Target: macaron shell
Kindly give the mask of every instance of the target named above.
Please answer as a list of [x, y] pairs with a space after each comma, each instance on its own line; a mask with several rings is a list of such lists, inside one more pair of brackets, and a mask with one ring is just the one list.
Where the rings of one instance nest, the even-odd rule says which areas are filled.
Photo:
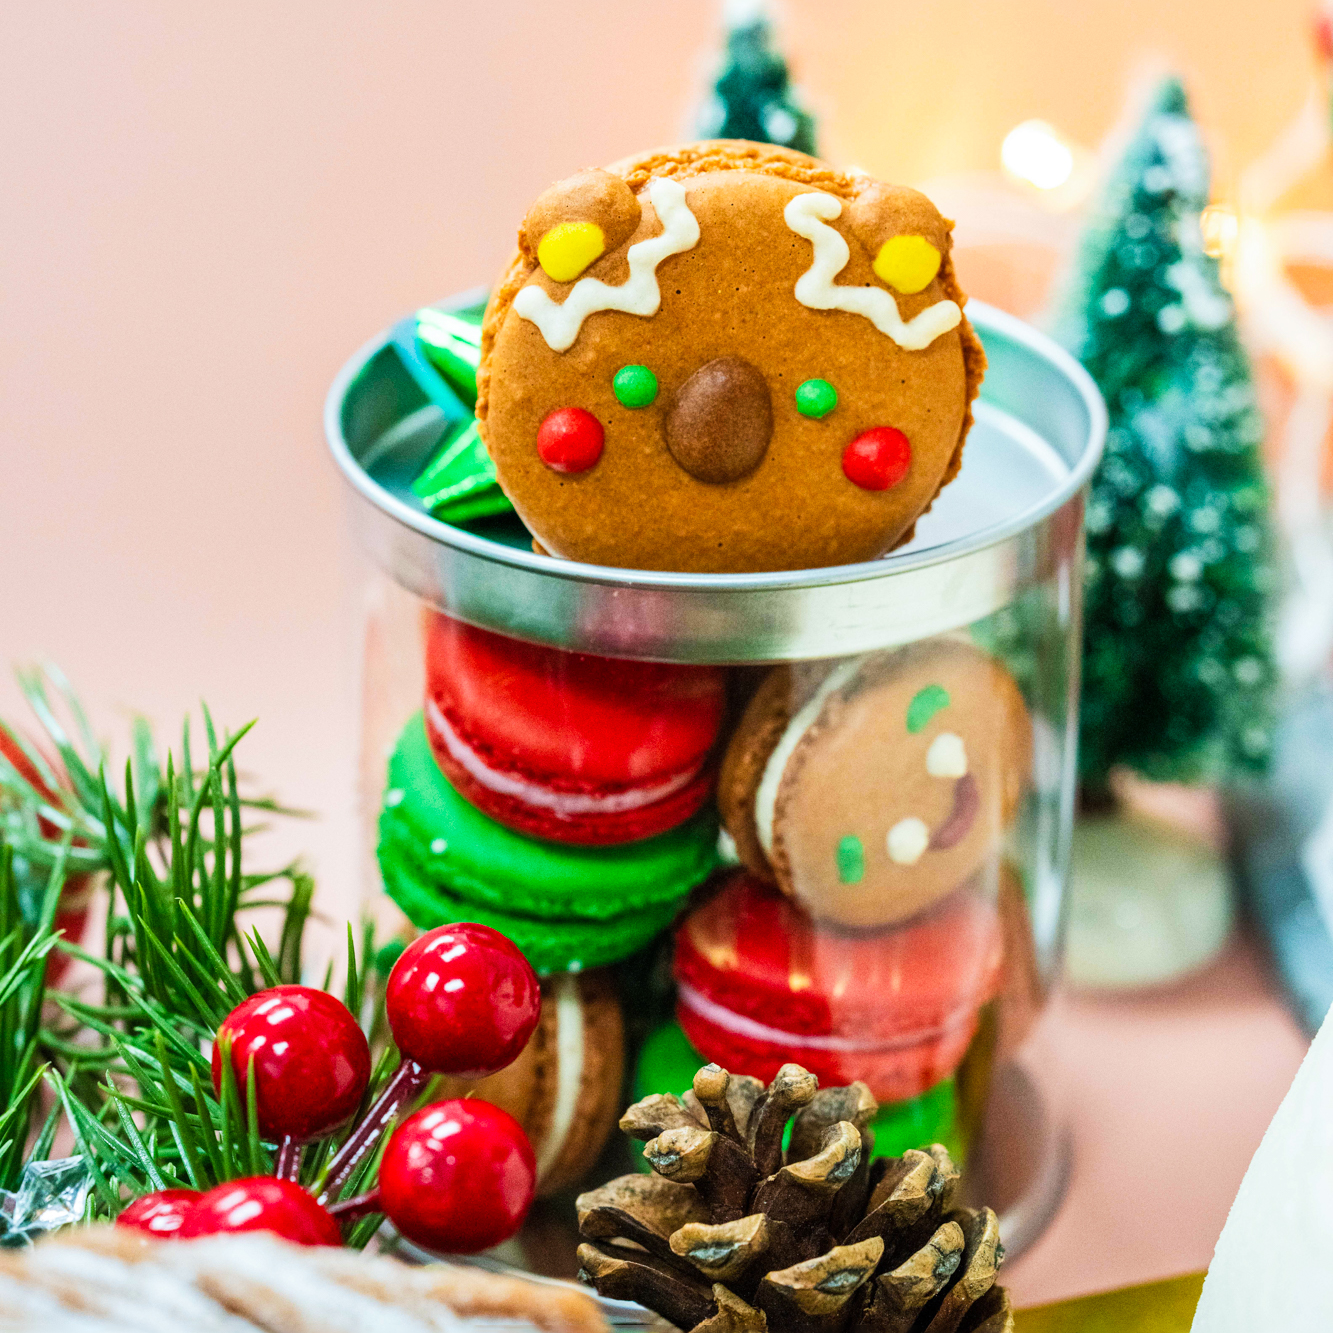
[[759, 839], [755, 818], [754, 800], [768, 760], [797, 708], [794, 696], [796, 681], [794, 669], [788, 665], [774, 668], [763, 680], [747, 705], [726, 749], [719, 772], [717, 800], [722, 823], [733, 839], [740, 862], [759, 878], [773, 883], [774, 874]]
[[523, 916], [484, 907], [421, 879], [414, 870], [411, 858], [403, 855], [400, 847], [381, 838], [379, 861], [387, 893], [415, 926], [422, 930], [459, 921], [470, 921], [488, 925], [506, 935], [521, 949], [539, 976], [610, 965], [635, 953], [672, 924], [679, 910], [676, 901], [597, 922]]
[[676, 934], [675, 974], [680, 988], [676, 1015], [692, 1044], [717, 1063], [769, 1079], [787, 1059], [805, 1065], [826, 1084], [863, 1079], [880, 1100], [899, 1101], [917, 1096], [955, 1070], [976, 1030], [977, 1012], [999, 985], [1002, 943], [993, 885], [976, 880], [933, 911], [904, 926], [872, 932], [844, 932], [818, 925], [797, 907], [742, 872], [733, 872], [718, 895], [689, 915]]
[[792, 718], [837, 662], [830, 661], [777, 666], [765, 675], [746, 706], [724, 753], [718, 780], [718, 806], [723, 824], [733, 839], [741, 863], [760, 879], [775, 883], [775, 874], [759, 839], [755, 816], [755, 796], [769, 759]]
[[507, 1110], [523, 1128], [533, 1146], [538, 1162], [538, 1196], [547, 1196], [579, 1181], [597, 1160], [618, 1120], [624, 1069], [624, 1027], [619, 998], [610, 976], [601, 970], [576, 975], [560, 974], [542, 980], [542, 1016], [527, 1047], [513, 1064], [476, 1084], [448, 1078], [441, 1096], [474, 1096]]
[[[475, 807], [504, 826], [528, 836], [580, 846], [612, 846], [658, 836], [684, 823], [702, 808], [713, 790], [714, 770], [706, 754], [694, 757], [693, 767], [638, 788], [628, 785], [598, 790], [587, 784], [571, 782], [551, 783], [513, 767], [497, 767], [497, 756], [481, 751], [464, 732], [458, 717], [447, 717], [437, 695], [427, 698], [426, 731], [437, 763], [455, 789]], [[661, 799], [650, 799], [654, 788], [664, 791]], [[514, 786], [527, 790], [516, 794]], [[647, 792], [647, 800], [635, 799]]]
[[455, 897], [505, 915], [608, 921], [637, 910], [670, 906], [709, 875], [716, 865], [716, 822], [710, 811], [658, 837], [610, 847], [578, 847], [529, 838], [506, 828], [472, 806], [451, 785], [436, 764], [419, 714], [407, 726], [390, 761], [380, 825], [381, 844], [390, 843], [412, 862], [412, 877]]
[[427, 691], [481, 752], [497, 764], [573, 792], [628, 789], [696, 770], [715, 742], [725, 706], [725, 678], [721, 668], [657, 663], [596, 656], [522, 642], [435, 613], [428, 624], [426, 650]]

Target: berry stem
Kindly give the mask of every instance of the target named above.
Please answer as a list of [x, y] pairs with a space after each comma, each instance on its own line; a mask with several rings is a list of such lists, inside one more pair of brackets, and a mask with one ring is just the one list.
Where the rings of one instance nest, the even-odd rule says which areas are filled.
[[340, 1222], [356, 1221], [372, 1213], [382, 1211], [379, 1190], [377, 1188], [361, 1195], [330, 1205], [326, 1210]]
[[327, 1205], [328, 1200], [336, 1197], [364, 1156], [371, 1151], [399, 1111], [418, 1094], [430, 1078], [430, 1073], [414, 1060], [403, 1059], [382, 1093], [329, 1163], [322, 1192], [318, 1201]]
[[298, 1182], [302, 1153], [302, 1146], [293, 1140], [292, 1136], [284, 1136], [280, 1141], [274, 1173], [277, 1178]]

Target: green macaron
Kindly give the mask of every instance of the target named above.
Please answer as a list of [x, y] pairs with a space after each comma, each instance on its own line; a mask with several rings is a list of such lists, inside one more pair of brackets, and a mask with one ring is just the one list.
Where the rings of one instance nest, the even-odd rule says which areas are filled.
[[379, 861], [386, 889], [414, 924], [424, 929], [463, 919], [487, 924], [511, 937], [540, 973], [601, 966], [629, 956], [670, 924], [684, 896], [717, 867], [716, 819], [707, 812], [658, 837], [612, 846], [582, 847], [539, 840], [511, 831], [474, 808], [449, 783], [436, 764], [419, 714], [406, 726], [390, 761], [379, 827]]
[[[913, 1099], [897, 1103], [883, 1103], [869, 1126], [874, 1135], [874, 1157], [895, 1157], [910, 1149], [923, 1149], [936, 1142], [945, 1145], [956, 1162], [963, 1162], [962, 1143], [956, 1116], [955, 1078], [948, 1077]], [[635, 1071], [632, 1096], [637, 1100], [655, 1093], [682, 1094], [691, 1087], [694, 1073], [708, 1061], [694, 1049], [677, 1022], [671, 1020], [659, 1026], [643, 1044]]]

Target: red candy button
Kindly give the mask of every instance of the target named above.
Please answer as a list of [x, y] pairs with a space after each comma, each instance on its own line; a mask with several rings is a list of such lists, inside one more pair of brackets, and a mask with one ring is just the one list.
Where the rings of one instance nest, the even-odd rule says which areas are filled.
[[842, 464], [845, 475], [855, 484], [864, 489], [875, 491], [886, 490], [899, 483], [907, 474], [911, 461], [911, 446], [905, 434], [896, 428], [878, 427], [863, 432], [848, 445], [843, 455]]
[[576, 407], [565, 407], [552, 412], [542, 421], [537, 434], [537, 451], [543, 462], [553, 470], [563, 473], [578, 473], [588, 470], [596, 464], [603, 449], [604, 433], [601, 423], [589, 411]]

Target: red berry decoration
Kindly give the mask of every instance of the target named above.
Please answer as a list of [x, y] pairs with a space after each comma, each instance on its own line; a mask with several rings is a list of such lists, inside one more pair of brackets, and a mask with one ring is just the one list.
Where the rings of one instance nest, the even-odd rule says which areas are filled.
[[140, 1231], [157, 1239], [171, 1238], [178, 1233], [187, 1214], [202, 1196], [198, 1190], [182, 1188], [163, 1190], [141, 1196], [126, 1207], [116, 1219], [116, 1225]]
[[851, 441], [843, 454], [842, 465], [845, 475], [856, 485], [866, 490], [881, 491], [895, 486], [907, 475], [911, 462], [911, 447], [906, 435], [900, 430], [890, 427], [878, 427], [864, 432]]
[[466, 923], [437, 927], [418, 938], [406, 948], [392, 970], [385, 993], [386, 1014], [399, 1052], [428, 1071], [478, 1078], [508, 1066], [523, 1051], [537, 1024], [541, 1009], [538, 979], [524, 955], [507, 937], [482, 924]]
[[552, 412], [541, 422], [537, 435], [537, 451], [542, 461], [553, 470], [561, 473], [574, 474], [588, 470], [596, 464], [602, 452], [604, 437], [603, 427], [596, 417], [584, 409], [576, 407], [565, 407]]
[[429, 1249], [449, 1253], [474, 1253], [500, 1243], [516, 1233], [534, 1198], [537, 1168], [532, 1148], [520, 1125], [506, 1112], [483, 1101], [455, 1099], [428, 1105], [406, 1120], [390, 1137], [379, 1171], [379, 1205], [403, 1236]]
[[372, 1071], [368, 1041], [345, 1005], [324, 991], [297, 985], [281, 985], [255, 994], [234, 1009], [219, 1027], [212, 1054], [213, 1085], [221, 1092], [222, 1038], [230, 1036], [233, 1069], [239, 1090], [245, 1090], [248, 1065], [253, 1059], [259, 1129], [264, 1137], [301, 1143], [331, 1132], [353, 1115], [365, 1092]]
[[226, 1182], [205, 1193], [187, 1212], [176, 1234], [183, 1239], [228, 1232], [267, 1231], [299, 1245], [341, 1245], [341, 1232], [338, 1223], [309, 1193], [295, 1182], [268, 1177], [254, 1177]]
[[518, 947], [499, 932], [477, 923], [441, 926], [421, 936], [403, 951], [392, 971], [385, 992], [386, 1015], [401, 1055], [400, 1065], [371, 1108], [327, 1163], [323, 1199], [336, 1199], [360, 1160], [370, 1151], [399, 1111], [419, 1094], [435, 1072], [477, 1078], [498, 1071], [514, 1061], [529, 1041], [540, 1015], [540, 991], [534, 971]]

